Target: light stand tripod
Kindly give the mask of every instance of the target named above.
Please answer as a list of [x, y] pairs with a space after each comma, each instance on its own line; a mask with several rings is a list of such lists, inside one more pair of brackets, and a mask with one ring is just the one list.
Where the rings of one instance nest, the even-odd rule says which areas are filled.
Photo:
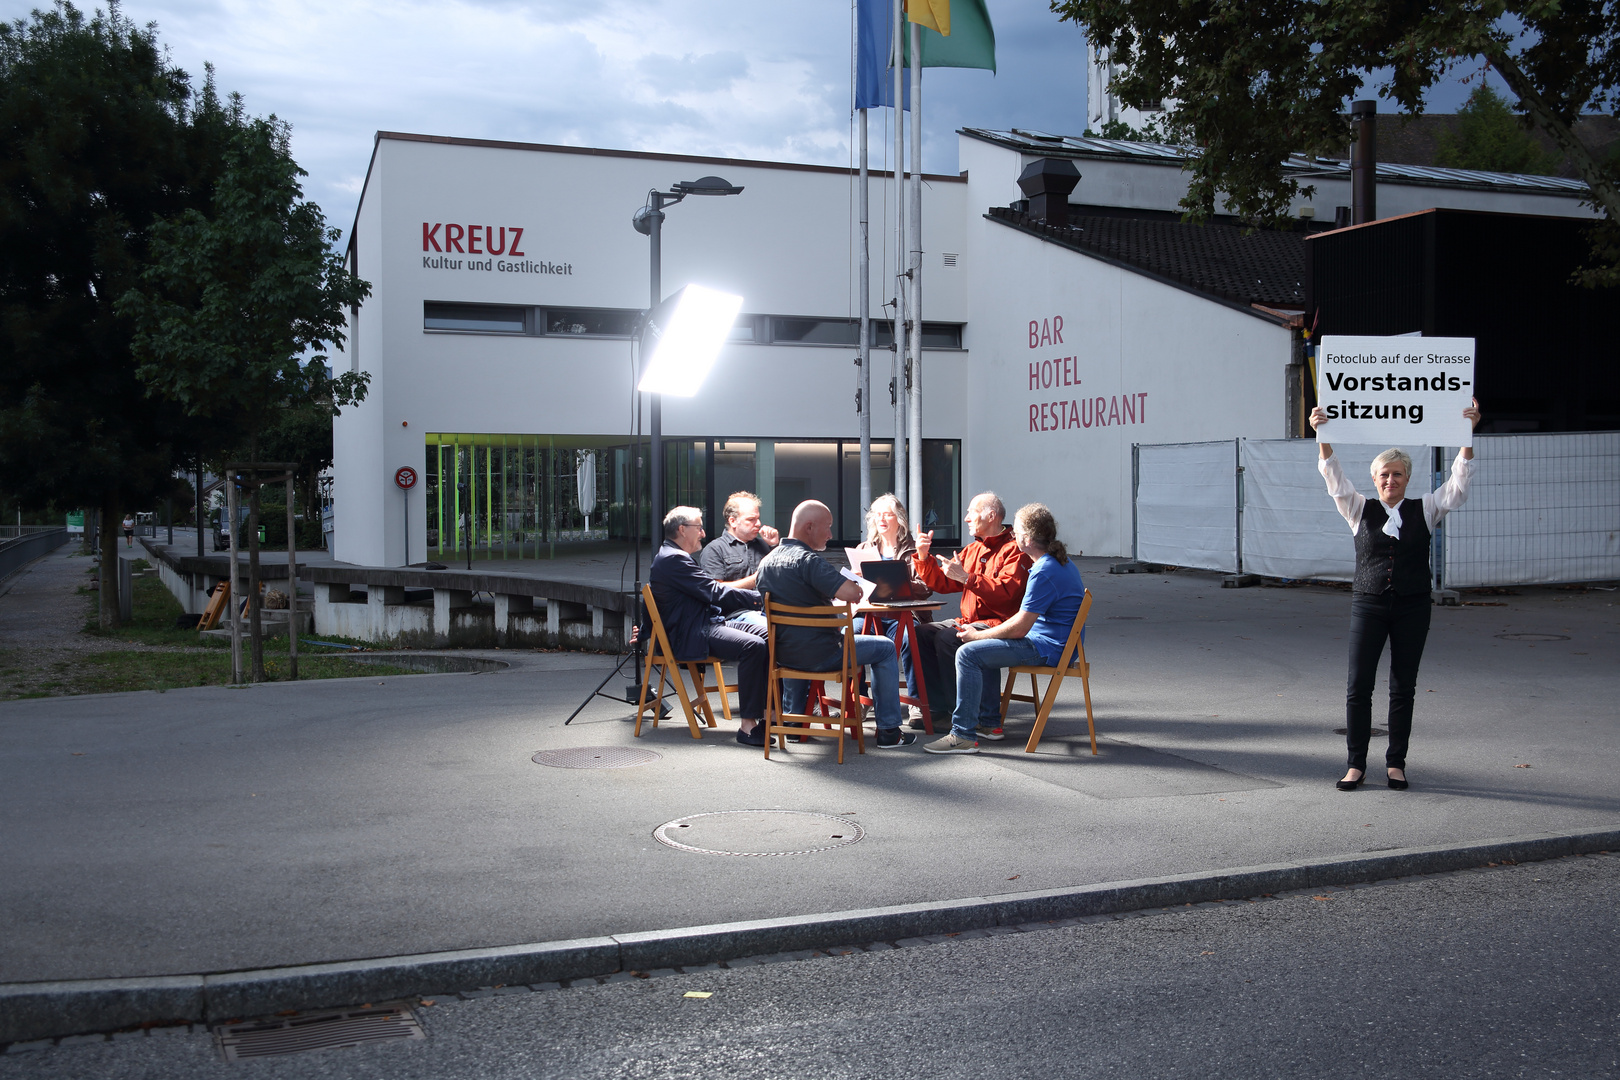
[[[637, 430], [633, 434], [631, 464], [631, 483], [633, 511], [632, 539], [634, 556], [634, 597], [636, 625], [640, 626], [643, 616], [641, 569], [641, 527], [642, 511], [640, 477], [641, 451], [640, 423], [641, 409], [641, 393], [638, 388], [635, 393]], [[625, 690], [624, 701], [634, 705], [640, 700], [644, 642], [638, 637], [631, 645], [630, 651], [624, 654], [603, 680], [587, 695], [564, 722], [565, 727], [596, 697], [618, 702], [614, 696], [602, 691], [619, 674], [627, 661], [633, 661], [633, 681]], [[657, 701], [658, 714], [661, 719], [672, 711], [660, 695]]]
[[[640, 567], [641, 520], [640, 455], [641, 396], [644, 390], [650, 392], [650, 487], [654, 548], [661, 540], [664, 509], [661, 398], [665, 391], [690, 397], [712, 364], [735, 321], [742, 298], [694, 286], [685, 287], [665, 302], [661, 284], [661, 226], [665, 219], [663, 208], [679, 203], [690, 195], [727, 196], [741, 193], [744, 189], [714, 175], [675, 183], [670, 191], [650, 190], [647, 202], [631, 219], [634, 229], [650, 238], [650, 305], [639, 321], [633, 340], [641, 340], [649, 329], [661, 342], [650, 363], [647, 377], [635, 372], [635, 458], [633, 465], [636, 626], [642, 625], [643, 607]], [[626, 700], [633, 705], [640, 701], [644, 641], [636, 640], [628, 653], [563, 723], [568, 724], [597, 696], [613, 698], [601, 692], [630, 658], [635, 660], [635, 681], [626, 691]], [[670, 711], [661, 694], [656, 698], [659, 717], [667, 716]]]

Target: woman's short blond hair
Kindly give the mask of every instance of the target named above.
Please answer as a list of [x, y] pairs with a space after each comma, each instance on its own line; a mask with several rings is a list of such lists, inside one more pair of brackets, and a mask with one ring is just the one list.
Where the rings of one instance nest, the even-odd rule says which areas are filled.
[[1382, 467], [1392, 462], [1401, 462], [1409, 481], [1413, 475], [1413, 462], [1411, 456], [1403, 450], [1398, 448], [1390, 448], [1379, 454], [1372, 460], [1370, 468], [1371, 475], [1375, 478]]

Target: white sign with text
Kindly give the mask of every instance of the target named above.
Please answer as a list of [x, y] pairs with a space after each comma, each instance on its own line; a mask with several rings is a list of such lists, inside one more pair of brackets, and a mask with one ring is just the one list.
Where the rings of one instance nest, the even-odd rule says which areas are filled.
[[1317, 361], [1317, 398], [1330, 420], [1317, 429], [1318, 441], [1349, 444], [1471, 446], [1473, 430], [1463, 413], [1474, 396], [1475, 338], [1326, 336], [1320, 339]]

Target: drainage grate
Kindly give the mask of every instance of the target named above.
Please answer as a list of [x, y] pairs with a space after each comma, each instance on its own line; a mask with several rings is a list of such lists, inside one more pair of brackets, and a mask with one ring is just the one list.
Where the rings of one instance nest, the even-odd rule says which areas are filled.
[[[1370, 737], [1387, 737], [1388, 733], [1386, 729], [1380, 728], [1375, 726], [1370, 728]], [[1348, 733], [1347, 728], [1342, 727], [1333, 729], [1334, 733], [1340, 735], [1345, 735]]]
[[575, 769], [602, 769], [634, 767], [661, 760], [661, 755], [654, 751], [637, 748], [614, 746], [589, 746], [536, 752], [531, 759], [538, 764], [553, 767]]
[[805, 854], [844, 847], [859, 842], [864, 836], [864, 829], [853, 820], [828, 814], [786, 810], [740, 810], [695, 815], [674, 820], [658, 827], [653, 835], [660, 843], [685, 851], [707, 854], [762, 857]]
[[352, 1047], [364, 1044], [398, 1039], [421, 1040], [427, 1036], [408, 1006], [397, 1004], [329, 1011], [302, 1013], [288, 1017], [218, 1026], [214, 1030], [217, 1045], [225, 1060], [230, 1061], [284, 1055], [322, 1049]]
[[1567, 635], [1540, 633], [1502, 633], [1494, 636], [1502, 640], [1538, 642], [1557, 641], [1566, 641], [1572, 639]]

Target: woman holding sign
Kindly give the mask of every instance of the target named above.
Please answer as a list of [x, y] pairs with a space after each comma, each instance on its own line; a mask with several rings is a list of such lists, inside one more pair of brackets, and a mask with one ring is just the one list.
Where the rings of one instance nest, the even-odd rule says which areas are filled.
[[[1345, 477], [1329, 443], [1319, 442], [1319, 469], [1338, 508], [1353, 532], [1356, 554], [1351, 616], [1347, 694], [1348, 770], [1336, 787], [1352, 792], [1364, 781], [1371, 724], [1371, 701], [1377, 667], [1387, 639], [1390, 649], [1388, 740], [1386, 767], [1389, 788], [1406, 790], [1405, 764], [1414, 705], [1417, 674], [1430, 624], [1432, 572], [1430, 558], [1432, 528], [1467, 499], [1474, 450], [1463, 446], [1454, 464], [1451, 477], [1440, 489], [1415, 500], [1404, 497], [1413, 469], [1411, 457], [1400, 449], [1388, 449], [1372, 460], [1371, 471], [1379, 499], [1369, 501]], [[1330, 421], [1319, 405], [1309, 417], [1314, 430]], [[1481, 418], [1476, 399], [1462, 414], [1475, 427]]]

